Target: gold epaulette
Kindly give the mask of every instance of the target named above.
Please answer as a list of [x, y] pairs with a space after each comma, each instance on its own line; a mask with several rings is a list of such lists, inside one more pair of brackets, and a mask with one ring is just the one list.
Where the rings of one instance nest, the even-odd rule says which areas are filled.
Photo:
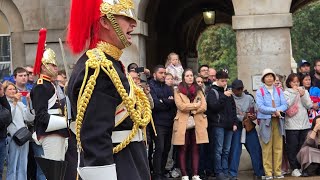
[[37, 84], [43, 84], [43, 80], [44, 79], [40, 78], [37, 80]]

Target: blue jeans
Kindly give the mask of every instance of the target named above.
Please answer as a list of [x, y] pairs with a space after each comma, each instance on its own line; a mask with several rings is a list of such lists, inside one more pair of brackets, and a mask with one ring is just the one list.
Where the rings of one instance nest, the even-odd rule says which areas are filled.
[[[246, 133], [246, 140], [245, 144], [244, 144], [251, 158], [252, 165], [254, 172], [255, 176], [262, 176], [264, 175], [264, 171], [262, 161], [262, 152], [259, 140], [256, 129], [254, 129], [249, 132]], [[239, 128], [233, 135], [231, 148], [230, 153], [230, 157], [229, 172], [230, 176], [235, 177], [238, 175], [238, 170], [240, 158], [242, 151], [241, 136], [242, 128]]]
[[8, 144], [9, 146], [7, 160], [7, 174], [6, 179], [9, 180], [17, 180], [15, 179], [22, 180], [26, 180], [27, 178], [27, 164], [28, 156], [29, 142], [26, 142], [24, 145], [20, 146], [16, 144], [14, 140], [10, 137], [8, 137]]
[[214, 142], [214, 147], [213, 145], [214, 153], [214, 172], [217, 176], [223, 174], [226, 176], [228, 175], [228, 162], [231, 143], [233, 132], [232, 130], [227, 130], [223, 128], [217, 127], [213, 127], [212, 135], [210, 137], [210, 142]]
[[6, 137], [4, 138], [0, 138], [0, 180], [2, 180], [2, 176], [3, 172], [4, 162], [6, 158], [7, 154], [7, 150], [6, 143], [7, 145]]
[[[30, 142], [30, 146], [32, 147], [34, 154], [35, 157], [40, 157], [44, 155], [44, 153], [42, 147], [43, 146], [38, 145], [34, 142]], [[46, 180], [46, 178], [39, 165], [38, 164], [39, 163], [35, 163], [37, 164], [36, 176], [36, 179], [39, 180]]]

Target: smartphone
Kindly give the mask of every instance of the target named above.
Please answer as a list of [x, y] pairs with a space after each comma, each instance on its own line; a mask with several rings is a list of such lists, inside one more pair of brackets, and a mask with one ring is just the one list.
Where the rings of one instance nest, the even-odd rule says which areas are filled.
[[283, 117], [285, 117], [285, 112], [280, 112], [280, 115]]
[[19, 94], [20, 92], [22, 96], [27, 96], [28, 92], [29, 91], [20, 91]]
[[136, 69], [135, 67], [135, 72], [140, 73], [144, 72], [144, 69], [146, 68], [142, 67], [137, 67]]

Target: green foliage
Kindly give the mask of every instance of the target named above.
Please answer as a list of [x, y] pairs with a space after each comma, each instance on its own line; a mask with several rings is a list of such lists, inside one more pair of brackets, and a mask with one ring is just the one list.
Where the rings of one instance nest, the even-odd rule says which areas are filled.
[[222, 25], [216, 25], [208, 27], [202, 34], [199, 39], [197, 45], [199, 65], [206, 64], [211, 67], [213, 67], [217, 70], [224, 69], [228, 69], [229, 72], [230, 82], [237, 78], [237, 72], [236, 49], [236, 40], [235, 33], [230, 25], [226, 25], [220, 24]]
[[294, 59], [298, 62], [302, 59], [305, 59], [311, 63], [316, 59], [320, 58], [320, 44], [319, 40], [320, 32], [319, 28], [320, 26], [320, 2], [318, 1], [305, 6], [293, 14], [293, 26], [291, 30], [292, 42], [292, 50]]

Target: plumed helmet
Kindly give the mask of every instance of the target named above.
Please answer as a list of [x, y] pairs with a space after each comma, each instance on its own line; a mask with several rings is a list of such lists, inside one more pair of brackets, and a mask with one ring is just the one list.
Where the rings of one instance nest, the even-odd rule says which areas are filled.
[[104, 16], [108, 18], [116, 32], [118, 36], [121, 41], [126, 47], [130, 45], [126, 40], [124, 35], [115, 19], [114, 15], [125, 16], [130, 18], [136, 21], [137, 19], [134, 10], [134, 4], [132, 0], [72, 0], [70, 13], [70, 17], [67, 38], [67, 42], [72, 52], [76, 54], [81, 52], [88, 46], [92, 48], [96, 47], [97, 43], [99, 40], [98, 34], [99, 28], [99, 21], [100, 17]]
[[46, 42], [46, 36], [47, 30], [44, 28], [43, 28], [39, 30], [39, 37], [37, 49], [36, 57], [34, 65], [34, 75], [36, 75], [40, 74], [41, 66], [41, 64], [48, 65], [48, 64], [52, 64], [57, 66], [57, 63], [55, 53], [52, 49], [46, 47], [45, 40]]

